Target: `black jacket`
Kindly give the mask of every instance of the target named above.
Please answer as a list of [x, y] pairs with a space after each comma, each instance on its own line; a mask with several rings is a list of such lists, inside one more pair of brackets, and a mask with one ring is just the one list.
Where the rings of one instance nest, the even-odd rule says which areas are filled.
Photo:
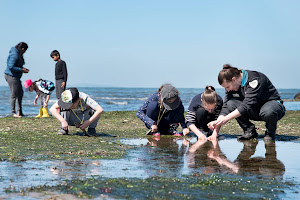
[[67, 80], [67, 78], [68, 76], [66, 63], [62, 60], [60, 61], [58, 61], [55, 66], [55, 79], [58, 80], [63, 79], [64, 82], [68, 81]]
[[255, 110], [260, 109], [266, 102], [274, 100], [281, 100], [279, 93], [269, 79], [262, 73], [254, 71], [247, 70], [243, 70], [243, 73], [248, 73], [248, 78], [244, 86], [240, 86], [239, 91], [230, 91], [226, 93], [223, 106], [220, 115], [226, 115], [230, 113], [227, 107], [227, 102], [232, 99], [234, 99], [242, 101], [241, 105], [237, 109], [241, 114], [241, 115], [245, 114], [250, 110], [254, 109]]

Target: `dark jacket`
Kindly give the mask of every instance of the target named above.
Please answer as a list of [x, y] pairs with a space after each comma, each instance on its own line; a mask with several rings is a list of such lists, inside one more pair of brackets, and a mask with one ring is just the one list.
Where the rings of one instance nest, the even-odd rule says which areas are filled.
[[[199, 108], [203, 108], [201, 99], [201, 95], [204, 93], [200, 93], [193, 98], [192, 99], [189, 104], [188, 110], [186, 116], [186, 122], [187, 126], [190, 126], [191, 124], [195, 124], [196, 120], [196, 112]], [[214, 110], [211, 114], [216, 116], [216, 120], [219, 115], [222, 108], [223, 102], [223, 100], [221, 96], [217, 95], [217, 102], [216, 106]]]
[[236, 99], [242, 101], [241, 105], [237, 109], [240, 113], [242, 115], [246, 114], [249, 110], [257, 110], [261, 108], [267, 101], [277, 100], [281, 101], [280, 95], [274, 86], [268, 78], [262, 73], [254, 71], [247, 70], [243, 70], [243, 82], [238, 91], [232, 91], [226, 92], [224, 103], [222, 108], [221, 115], [226, 115], [230, 113], [227, 107], [227, 102], [232, 99]]
[[68, 76], [66, 63], [62, 60], [61, 60], [57, 62], [55, 66], [55, 79], [57, 80], [61, 80], [61, 79], [65, 82], [67, 82], [67, 78]]
[[[136, 114], [138, 118], [140, 118], [149, 128], [153, 125], [155, 121], [146, 115], [146, 113], [149, 102], [156, 102], [159, 106], [160, 97], [160, 93], [158, 92], [156, 92], [147, 99], [137, 112]], [[185, 123], [184, 114], [184, 108], [182, 104], [182, 102], [180, 102], [180, 104], [178, 108], [174, 110], [170, 111], [167, 111], [164, 116], [170, 114], [178, 114], [182, 116], [180, 120], [178, 121], [183, 129], [187, 127]]]
[[13, 46], [9, 52], [9, 55], [7, 59], [7, 67], [4, 73], [10, 76], [15, 77], [20, 79], [22, 77], [23, 71], [22, 73], [23, 66], [25, 63], [22, 55], [20, 55], [18, 50], [14, 47]]

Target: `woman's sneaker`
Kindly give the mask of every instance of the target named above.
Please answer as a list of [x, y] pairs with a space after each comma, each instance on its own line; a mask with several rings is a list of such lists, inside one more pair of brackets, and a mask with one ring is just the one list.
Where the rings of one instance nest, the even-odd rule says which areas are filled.
[[161, 135], [160, 132], [156, 132], [152, 133], [152, 136], [160, 136]]
[[175, 131], [173, 134], [173, 135], [178, 137], [182, 136], [182, 133]]

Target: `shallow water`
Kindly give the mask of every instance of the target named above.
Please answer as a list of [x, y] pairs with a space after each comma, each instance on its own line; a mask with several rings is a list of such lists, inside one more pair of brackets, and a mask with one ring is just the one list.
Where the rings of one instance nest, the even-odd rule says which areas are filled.
[[[93, 87], [79, 87], [78, 89], [83, 92], [89, 95], [101, 105], [105, 111], [131, 111], [138, 110], [147, 98], [157, 90], [157, 88], [115, 88]], [[38, 109], [40, 105], [40, 100], [37, 105], [33, 105], [33, 102], [36, 95], [34, 92], [25, 92], [23, 99], [23, 113], [32, 116], [38, 114]], [[8, 86], [0, 86], [0, 117], [4, 117], [10, 115], [11, 112], [9, 103], [10, 93]], [[188, 109], [188, 105], [191, 99], [196, 95], [204, 91], [204, 88], [179, 88], [180, 96], [186, 111]], [[300, 92], [300, 89], [278, 89], [282, 99], [293, 100], [295, 95]], [[300, 101], [288, 101], [283, 103], [287, 110], [300, 110]], [[49, 103], [49, 107], [56, 102], [56, 98], [55, 91], [53, 91]], [[216, 90], [218, 94], [222, 97], [224, 97], [226, 91], [222, 88], [217, 88]]]
[[135, 145], [138, 147], [129, 151], [127, 155], [122, 159], [110, 160], [82, 160], [60, 161], [29, 161], [16, 163], [6, 162], [0, 162], [0, 197], [5, 197], [4, 188], [18, 188], [42, 185], [55, 185], [60, 183], [65, 180], [82, 180], [96, 176], [100, 176], [108, 178], [135, 178], [144, 179], [154, 177], [165, 177], [169, 178], [173, 177], [182, 178], [186, 176], [198, 174], [226, 174], [253, 182], [253, 178], [274, 177], [283, 182], [290, 181], [297, 184], [291, 189], [286, 189], [282, 195], [283, 198], [296, 198], [300, 196], [299, 192], [300, 176], [299, 156], [300, 145], [299, 141], [287, 141], [289, 142], [276, 141], [276, 143], [265, 144], [262, 140], [256, 142], [250, 141], [242, 143], [234, 139], [224, 139], [217, 142], [206, 142], [196, 141], [196, 138], [185, 139], [181, 138], [159, 137], [158, 138], [140, 139], [123, 139], [119, 142], [131, 145]]

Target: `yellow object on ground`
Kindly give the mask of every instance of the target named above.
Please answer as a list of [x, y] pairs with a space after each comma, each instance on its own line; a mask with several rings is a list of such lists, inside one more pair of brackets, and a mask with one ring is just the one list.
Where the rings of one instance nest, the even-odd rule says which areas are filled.
[[36, 117], [42, 117], [43, 113], [43, 108], [39, 108], [39, 114], [34, 117], [38, 118]]
[[44, 108], [43, 106], [43, 112], [42, 110], [43, 114], [42, 117], [50, 117], [48, 112], [48, 108]]

